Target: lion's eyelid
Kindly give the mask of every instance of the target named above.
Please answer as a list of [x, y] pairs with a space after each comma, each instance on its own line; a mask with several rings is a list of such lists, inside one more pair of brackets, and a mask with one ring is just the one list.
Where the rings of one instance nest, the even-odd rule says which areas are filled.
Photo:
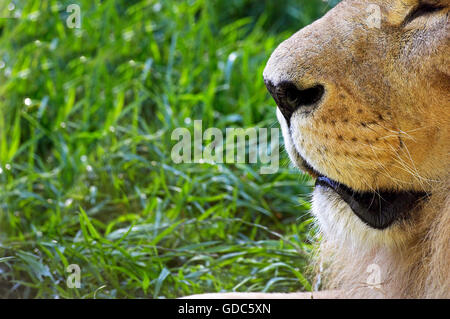
[[440, 11], [446, 7], [442, 5], [437, 3], [432, 3], [421, 1], [420, 1], [418, 5], [411, 10], [405, 18], [402, 24], [405, 26], [406, 25], [416, 19], [422, 16], [434, 13]]

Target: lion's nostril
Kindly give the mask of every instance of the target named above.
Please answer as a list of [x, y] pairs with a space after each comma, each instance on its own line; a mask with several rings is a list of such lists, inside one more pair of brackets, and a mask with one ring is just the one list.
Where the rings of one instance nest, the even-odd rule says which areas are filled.
[[291, 87], [287, 89], [286, 94], [286, 102], [293, 108], [299, 108], [299, 107], [312, 105], [318, 102], [321, 98], [324, 92], [324, 88], [321, 84], [316, 86], [305, 90], [300, 90], [295, 87]]
[[276, 102], [281, 112], [289, 124], [290, 119], [293, 113], [297, 110], [303, 108], [304, 111], [309, 113], [313, 109], [309, 106], [315, 106], [321, 99], [325, 91], [324, 86], [320, 84], [306, 89], [300, 89], [293, 83], [288, 81], [282, 82], [275, 86], [270, 81], [266, 81], [266, 85], [270, 93]]

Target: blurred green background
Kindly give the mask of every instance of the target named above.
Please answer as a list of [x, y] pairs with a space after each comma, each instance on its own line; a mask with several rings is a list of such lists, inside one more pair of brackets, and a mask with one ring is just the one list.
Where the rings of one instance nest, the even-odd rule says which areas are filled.
[[[192, 128], [193, 120], [203, 119], [203, 127], [278, 127], [275, 117], [275, 106], [264, 86], [261, 73], [271, 53], [281, 41], [322, 15], [336, 3], [308, 0], [261, 1], [251, 0], [133, 0], [100, 1], [4, 0], [0, 6], [0, 298], [171, 298], [196, 293], [227, 291], [272, 291], [285, 292], [312, 289], [314, 279], [307, 275], [308, 258], [312, 249], [308, 196], [312, 181], [291, 167], [284, 152], [278, 174], [259, 175], [258, 165], [228, 164], [175, 164], [170, 160], [171, 132], [178, 127]], [[81, 289], [70, 289], [66, 283], [69, 264], [78, 264], [81, 270]], [[66, 23], [70, 3], [81, 7], [81, 28], [69, 28]]]

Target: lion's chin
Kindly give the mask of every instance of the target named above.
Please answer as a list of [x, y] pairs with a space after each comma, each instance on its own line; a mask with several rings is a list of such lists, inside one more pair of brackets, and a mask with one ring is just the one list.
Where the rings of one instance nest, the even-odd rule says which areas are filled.
[[382, 230], [386, 229], [395, 223], [408, 219], [415, 208], [428, 199], [430, 195], [424, 192], [408, 191], [407, 190], [401, 191], [381, 190], [372, 191], [358, 191], [321, 173], [314, 168], [292, 147], [288, 152], [294, 164], [301, 170], [316, 178], [315, 189], [322, 189], [345, 203], [349, 211], [361, 221], [372, 229]]
[[408, 219], [411, 213], [428, 195], [423, 192], [401, 191], [387, 191], [365, 192], [357, 192], [349, 187], [320, 174], [316, 181], [316, 187], [328, 189], [335, 192], [341, 199], [345, 201], [352, 210], [364, 223], [373, 228], [382, 230], [387, 228], [397, 221]]
[[313, 193], [312, 204], [312, 214], [315, 218], [320, 232], [328, 242], [340, 247], [345, 247], [357, 250], [361, 247], [392, 247], [402, 245], [408, 238], [409, 232], [405, 230], [402, 223], [398, 222], [382, 230], [373, 228], [359, 218], [352, 209], [332, 188], [316, 187]]
[[327, 191], [327, 193], [335, 195], [339, 200], [344, 202], [351, 212], [359, 218], [364, 223], [371, 228], [381, 230], [386, 229], [396, 222], [408, 219], [412, 211], [425, 200], [430, 197], [426, 192], [404, 191], [384, 191], [380, 190], [374, 191], [357, 191], [346, 185], [332, 179], [322, 174], [313, 168], [308, 162], [298, 155], [297, 162], [297, 166], [308, 173], [316, 179], [316, 189], [320, 188]]

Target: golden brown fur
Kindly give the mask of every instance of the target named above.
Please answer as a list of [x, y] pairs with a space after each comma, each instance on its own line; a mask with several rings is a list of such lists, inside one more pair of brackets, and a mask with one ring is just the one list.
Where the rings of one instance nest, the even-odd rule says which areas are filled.
[[[404, 24], [405, 17], [419, 4], [417, 0], [348, 0], [342, 2], [324, 17], [302, 30], [280, 45], [269, 60], [264, 77], [275, 85], [284, 81], [294, 81], [298, 87], [309, 87], [321, 82], [327, 90], [319, 106], [310, 117], [299, 112], [292, 114], [290, 130], [284, 118], [278, 113], [289, 156], [298, 166], [303, 167], [301, 156], [316, 170], [358, 191], [394, 190], [418, 190], [433, 194], [429, 203], [415, 209], [407, 221], [397, 223], [384, 230], [372, 229], [359, 220], [337, 194], [330, 194], [321, 189], [314, 190], [313, 211], [323, 238], [317, 259], [322, 267], [326, 288], [339, 290], [343, 297], [450, 297], [450, 238], [449, 177], [450, 125], [450, 54], [449, 1], [433, 1], [444, 8]], [[371, 12], [365, 11], [371, 3], [379, 6], [381, 15], [380, 27], [368, 27], [367, 19]], [[370, 265], [379, 266], [381, 283], [378, 287], [370, 287], [368, 281]]]
[[[429, 201], [415, 208], [406, 221], [397, 221], [386, 229], [378, 230], [365, 225], [338, 195], [317, 187], [313, 196], [313, 212], [322, 238], [316, 259], [325, 288], [336, 292], [325, 293], [324, 297], [411, 298], [450, 298], [450, 176], [449, 171], [450, 135], [450, 47], [449, 0], [423, 0], [441, 6], [440, 10], [416, 18], [407, 23], [405, 19], [419, 4], [419, 0], [344, 0], [322, 18], [295, 34], [279, 46], [270, 59], [264, 72], [264, 78], [275, 86], [285, 81], [293, 82], [297, 87], [308, 88], [320, 83], [325, 87], [325, 94], [313, 113], [293, 112], [289, 126], [279, 110], [277, 114], [290, 158], [300, 168], [305, 168], [303, 158], [317, 171], [357, 191], [398, 190], [423, 191], [433, 194]], [[380, 9], [381, 19], [379, 27], [371, 25], [368, 21], [374, 5]], [[369, 271], [378, 266], [381, 283], [371, 286]], [[245, 295], [224, 295], [223, 297], [245, 297]], [[306, 297], [298, 294], [291, 297]]]

